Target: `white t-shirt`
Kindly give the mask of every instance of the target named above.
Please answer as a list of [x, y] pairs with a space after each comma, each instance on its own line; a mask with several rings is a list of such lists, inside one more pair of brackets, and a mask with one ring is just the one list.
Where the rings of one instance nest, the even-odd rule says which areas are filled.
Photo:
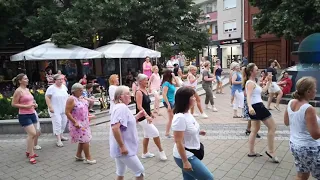
[[114, 98], [115, 92], [118, 86], [112, 85], [110, 85], [109, 87], [108, 94], [109, 92], [110, 104], [110, 108], [109, 113], [111, 114], [113, 110], [113, 108], [115, 104], [114, 102]]
[[60, 114], [65, 113], [65, 109], [67, 100], [69, 96], [67, 87], [64, 85], [63, 85], [59, 88], [54, 84], [50, 86], [49, 87], [47, 90], [45, 95], [47, 96], [51, 96], [51, 104], [54, 111], [54, 114]]
[[[198, 123], [194, 117], [189, 113], [179, 113], [174, 115], [172, 123], [172, 130], [175, 131], [184, 131], [184, 147], [188, 148], [189, 149], [200, 149], [200, 136], [199, 138], [200, 127]], [[173, 156], [176, 158], [181, 158], [176, 145], [175, 143], [173, 150]], [[187, 158], [188, 158], [194, 155], [194, 154], [186, 150], [186, 154]]]
[[[166, 64], [167, 69], [170, 69], [172, 72], [174, 69], [174, 64], [178, 64], [179, 66], [179, 61], [176, 59], [172, 60], [168, 60]], [[173, 66], [169, 68], [168, 66]]]

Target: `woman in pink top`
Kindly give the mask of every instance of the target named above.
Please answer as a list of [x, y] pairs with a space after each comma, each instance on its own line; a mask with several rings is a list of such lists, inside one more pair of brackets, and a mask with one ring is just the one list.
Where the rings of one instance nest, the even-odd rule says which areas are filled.
[[24, 74], [18, 74], [13, 80], [14, 85], [20, 86], [15, 90], [13, 97], [12, 104], [13, 107], [19, 108], [19, 114], [18, 118], [19, 122], [23, 128], [24, 128], [28, 135], [27, 138], [27, 148], [26, 155], [29, 159], [30, 164], [36, 164], [36, 159], [34, 158], [39, 156], [38, 155], [34, 153], [33, 146], [34, 148], [34, 140], [36, 136], [37, 132], [36, 130], [37, 118], [35, 113], [35, 109], [38, 106], [34, 99], [33, 95], [32, 95], [27, 87], [28, 83], [28, 77]]
[[149, 79], [149, 93], [152, 93], [154, 95], [155, 99], [154, 108], [154, 112], [158, 114], [159, 116], [159, 105], [160, 95], [159, 97], [160, 91], [161, 81], [160, 76], [158, 72], [159, 72], [158, 66], [154, 65], [152, 68], [153, 73]]
[[143, 64], [143, 74], [147, 75], [149, 79], [152, 73], [151, 68], [152, 70], [152, 65], [150, 61], [150, 58], [148, 57], [146, 57], [146, 60]]

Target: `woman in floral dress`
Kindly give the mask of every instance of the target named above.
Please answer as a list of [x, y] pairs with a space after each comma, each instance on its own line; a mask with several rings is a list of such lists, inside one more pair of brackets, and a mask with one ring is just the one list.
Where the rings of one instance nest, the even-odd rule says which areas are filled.
[[[71, 88], [72, 96], [69, 97], [66, 104], [66, 111], [65, 111], [69, 121], [69, 130], [71, 138], [71, 142], [75, 143], [79, 143], [78, 145], [78, 149], [75, 157], [76, 161], [82, 161], [87, 164], [95, 164], [97, 160], [93, 160], [91, 157], [90, 150], [90, 146], [89, 144], [92, 138], [90, 126], [88, 115], [88, 102], [84, 99], [82, 97], [83, 90], [83, 86], [79, 83], [75, 83]], [[82, 156], [82, 151], [84, 151], [85, 157], [84, 159]]]

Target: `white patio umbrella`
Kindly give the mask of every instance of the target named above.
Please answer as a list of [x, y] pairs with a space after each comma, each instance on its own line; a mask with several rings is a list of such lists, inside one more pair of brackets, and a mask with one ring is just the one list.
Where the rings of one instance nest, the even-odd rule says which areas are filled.
[[68, 45], [61, 47], [56, 46], [54, 43], [48, 42], [46, 43], [45, 43], [27, 50], [14, 55], [10, 56], [11, 61], [27, 61], [32, 60], [36, 61], [43, 60], [49, 60], [80, 59], [88, 59], [103, 58], [103, 54], [100, 52], [86, 48], [85, 48], [78, 46], [72, 45]]
[[108, 45], [103, 46], [96, 49], [96, 51], [102, 52], [103, 53], [105, 58], [117, 58], [119, 59], [120, 71], [120, 82], [122, 85], [121, 59], [124, 58], [144, 58], [148, 56], [152, 58], [157, 58], [161, 57], [161, 53], [157, 51], [156, 51], [146, 48], [132, 44], [132, 42], [125, 40], [120, 39], [116, 39], [116, 40], [109, 42]]

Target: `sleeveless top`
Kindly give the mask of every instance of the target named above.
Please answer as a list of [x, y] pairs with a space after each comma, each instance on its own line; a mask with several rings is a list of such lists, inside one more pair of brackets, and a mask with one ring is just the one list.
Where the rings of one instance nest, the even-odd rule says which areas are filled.
[[[290, 135], [290, 141], [294, 144], [300, 146], [313, 147], [320, 146], [320, 139], [316, 140], [312, 138], [307, 128], [305, 117], [306, 110], [312, 105], [306, 103], [300, 107], [298, 111], [294, 112], [291, 108], [291, 104], [293, 100], [290, 100], [288, 104], [287, 109], [289, 117]], [[317, 122], [320, 127], [320, 119], [317, 115]]]
[[[19, 104], [26, 105], [30, 105], [34, 103], [34, 98], [32, 94], [30, 93], [22, 93], [22, 94], [19, 100]], [[19, 114], [31, 114], [35, 113], [35, 109], [33, 108], [19, 108]]]
[[146, 67], [151, 69], [147, 70], [144, 70], [143, 68], [143, 74], [147, 75], [148, 77], [149, 79], [152, 74], [152, 69], [151, 71], [152, 65], [149, 65], [152, 63], [148, 63], [144, 62], [145, 66]]
[[261, 96], [262, 92], [262, 88], [255, 82], [251, 80], [248, 80], [246, 83], [246, 92], [248, 92], [247, 89], [247, 84], [250, 82], [255, 84], [255, 87], [252, 92], [251, 97], [251, 105], [259, 103], [262, 103], [263, 102]]
[[[145, 94], [143, 91], [139, 90], [138, 90], [135, 92], [140, 91], [141, 91], [143, 96], [142, 99], [142, 107], [146, 112], [149, 115], [151, 115], [151, 110], [150, 105], [151, 101], [149, 97], [149, 95]], [[145, 120], [143, 119], [147, 119], [144, 116], [140, 118], [139, 117], [138, 122]], [[136, 113], [139, 113], [140, 110], [139, 110], [136, 102]]]
[[188, 86], [193, 88], [195, 91], [198, 83], [198, 79], [197, 81], [196, 76], [195, 78], [196, 80], [192, 83], [190, 83], [189, 76], [188, 74], [188, 79], [187, 80], [184, 84], [184, 86]]
[[215, 76], [221, 76], [222, 71], [223, 71], [221, 67], [217, 68], [215, 72]]
[[[232, 84], [231, 90], [233, 90], [231, 92], [233, 96], [234, 94], [238, 89], [238, 92], [242, 92], [242, 84]], [[240, 72], [235, 72], [232, 74], [236, 74], [237, 76], [236, 81], [242, 81], [242, 76]]]

